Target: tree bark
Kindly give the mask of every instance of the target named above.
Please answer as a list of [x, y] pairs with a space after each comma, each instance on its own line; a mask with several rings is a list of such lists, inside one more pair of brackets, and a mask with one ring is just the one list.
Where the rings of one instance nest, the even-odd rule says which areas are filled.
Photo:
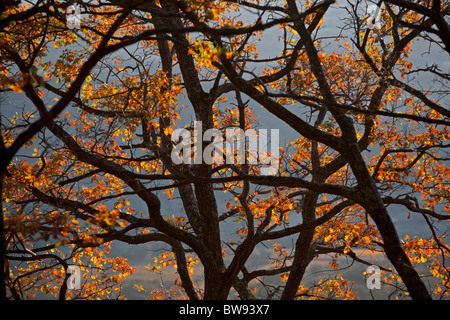
[[[285, 288], [281, 297], [282, 300], [293, 300], [295, 297], [299, 286], [305, 273], [307, 267], [311, 261], [312, 256], [311, 253], [311, 246], [315, 231], [315, 228], [311, 228], [301, 232], [296, 242], [294, 259]], [[303, 203], [303, 210], [302, 215], [303, 219], [303, 223], [314, 220], [315, 218], [315, 207], [319, 194], [319, 193], [309, 191], [305, 197]]]
[[3, 165], [1, 165], [0, 170], [0, 228], [0, 301], [7, 299], [6, 294], [6, 276], [5, 272], [6, 268], [6, 246], [5, 231], [4, 225], [3, 202], [3, 183], [4, 175], [6, 170], [5, 170]]
[[366, 200], [362, 205], [374, 221], [383, 239], [383, 248], [387, 256], [399, 274], [405, 284], [412, 299], [431, 300], [431, 295], [403, 249], [397, 231], [393, 222], [390, 217], [386, 208], [376, 187], [375, 182], [367, 169], [364, 160], [359, 152], [354, 152], [355, 148], [355, 144], [349, 144], [349, 150], [345, 155], [349, 160], [353, 172], [358, 181], [359, 188]]

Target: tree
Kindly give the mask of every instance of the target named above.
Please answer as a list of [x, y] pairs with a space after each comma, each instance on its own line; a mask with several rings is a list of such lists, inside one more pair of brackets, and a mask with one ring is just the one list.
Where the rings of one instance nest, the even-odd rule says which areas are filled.
[[[446, 262], [450, 251], [444, 237], [449, 218], [449, 110], [444, 106], [449, 75], [438, 66], [415, 65], [409, 57], [419, 51], [412, 43], [426, 40], [434, 53], [446, 47], [448, 4], [437, 2], [384, 1], [380, 12], [381, 26], [371, 27], [364, 2], [350, 1], [341, 9], [332, 1], [116, 1], [81, 3], [83, 18], [80, 30], [68, 30], [64, 14], [68, 4], [40, 2], [29, 7], [12, 3], [1, 9], [2, 91], [14, 91], [29, 98], [21, 113], [10, 119], [2, 119], [2, 155], [5, 282], [9, 296], [19, 300], [39, 290], [56, 295], [61, 299], [120, 295], [121, 283], [134, 270], [124, 258], [108, 256], [111, 243], [163, 243], [168, 250], [154, 259], [153, 271], [174, 264], [178, 274], [176, 294], [191, 299], [227, 299], [233, 288], [242, 299], [258, 298], [252, 290], [254, 280], [260, 281], [267, 290], [266, 298], [356, 299], [357, 295], [350, 280], [332, 272], [310, 287], [303, 280], [307, 269], [318, 256], [330, 255], [330, 268], [340, 270], [336, 257], [346, 257], [359, 264], [370, 265], [374, 263], [358, 255], [363, 249], [386, 256], [387, 265], [380, 261], [384, 284], [415, 299], [447, 298], [449, 271]], [[270, 118], [290, 128], [291, 138], [277, 150], [281, 156], [276, 175], [267, 174], [261, 152], [256, 164], [249, 149], [240, 163], [238, 150], [214, 148], [230, 128], [263, 135], [257, 131], [260, 111], [253, 106], [265, 108]], [[391, 216], [397, 206], [422, 217], [430, 235], [410, 234], [401, 239]], [[248, 270], [253, 252], [264, 245], [273, 259], [271, 268]], [[334, 10], [346, 14], [338, 33], [322, 37], [323, 25]], [[77, 264], [84, 273], [82, 290], [68, 290], [70, 264]], [[417, 88], [411, 79], [415, 75], [434, 75], [433, 88]], [[258, 44], [277, 32], [271, 55], [263, 57]], [[178, 150], [183, 159], [214, 154], [216, 161], [173, 161]], [[263, 281], [269, 277], [280, 277], [282, 285], [273, 288]], [[182, 212], [167, 211], [164, 201], [181, 204]], [[191, 278], [194, 269], [202, 270], [202, 287]], [[180, 127], [192, 140], [177, 140]], [[223, 233], [223, 227], [234, 228], [235, 236]], [[180, 115], [186, 110], [192, 113], [192, 122]], [[293, 248], [287, 248], [284, 239], [294, 239]], [[53, 46], [58, 51], [57, 57], [47, 56]], [[426, 273], [418, 272], [420, 263], [427, 265]], [[52, 107], [47, 106], [52, 99], [58, 102]], [[162, 297], [163, 293], [153, 292], [153, 297]]]
[[[45, 82], [52, 78], [52, 74], [43, 78], [36, 74], [38, 67], [43, 65], [39, 61], [47, 55], [49, 43], [55, 38], [54, 46], [58, 47], [58, 43], [71, 44], [75, 38], [71, 34], [61, 35], [61, 26], [66, 17], [60, 12], [68, 5], [45, 4], [41, 0], [32, 6], [13, 1], [2, 2], [0, 9], [1, 18], [0, 27], [2, 36], [1, 40], [2, 60], [1, 66], [2, 72], [1, 77], [2, 91], [14, 91], [18, 93], [24, 93], [32, 102], [39, 114], [39, 119], [33, 122], [34, 113], [26, 111], [17, 117], [24, 118], [25, 123], [16, 126], [16, 118], [11, 119], [10, 126], [6, 126], [2, 133], [2, 138], [0, 142], [0, 193], [3, 193], [3, 182], [6, 177], [11, 178], [8, 167], [16, 154], [24, 147], [30, 144], [34, 136], [62, 112], [67, 106], [80, 88], [91, 70], [104, 55], [116, 51], [120, 46], [116, 45], [106, 46], [109, 40], [128, 13], [121, 16], [99, 42], [97, 50], [84, 63], [78, 71], [78, 76], [73, 77], [71, 84], [67, 78], [67, 90], [64, 96], [51, 110], [47, 109], [42, 99], [44, 92], [38, 87], [45, 87]], [[0, 219], [0, 282], [5, 283], [7, 277], [6, 273], [8, 268], [6, 261], [7, 242], [4, 223], [3, 204]], [[3, 300], [6, 296], [5, 286], [1, 285], [0, 295]]]

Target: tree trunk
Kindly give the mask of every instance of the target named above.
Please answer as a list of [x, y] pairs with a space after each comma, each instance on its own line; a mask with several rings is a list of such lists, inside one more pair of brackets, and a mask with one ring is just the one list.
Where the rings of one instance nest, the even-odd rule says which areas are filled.
[[363, 206], [375, 223], [383, 239], [383, 247], [387, 256], [399, 274], [406, 286], [410, 296], [413, 299], [431, 299], [431, 295], [429, 294], [428, 290], [403, 249], [395, 226], [391, 219], [378, 191], [375, 183], [367, 168], [360, 152], [355, 152], [355, 149], [358, 150], [357, 145], [348, 143], [348, 151], [345, 155], [349, 161], [353, 172], [358, 181], [358, 186], [363, 195], [366, 200]]
[[[296, 242], [294, 259], [285, 288], [281, 297], [282, 300], [293, 300], [295, 297], [299, 286], [305, 273], [306, 269], [310, 262], [312, 257], [311, 252], [311, 245], [315, 232], [315, 228], [311, 228], [301, 232]], [[303, 223], [314, 220], [315, 218], [315, 207], [319, 194], [316, 192], [309, 191], [305, 196], [303, 203]]]
[[0, 301], [7, 300], [6, 291], [6, 246], [5, 229], [4, 222], [3, 199], [4, 199], [3, 192], [3, 185], [7, 170], [7, 167], [10, 161], [10, 156], [3, 143], [3, 139], [0, 132], [0, 189]]
[[3, 186], [4, 170], [0, 169], [1, 170], [0, 175], [0, 230], [0, 300], [6, 300], [6, 280], [5, 269], [6, 265], [5, 261], [6, 255], [6, 243], [4, 225], [3, 202]]

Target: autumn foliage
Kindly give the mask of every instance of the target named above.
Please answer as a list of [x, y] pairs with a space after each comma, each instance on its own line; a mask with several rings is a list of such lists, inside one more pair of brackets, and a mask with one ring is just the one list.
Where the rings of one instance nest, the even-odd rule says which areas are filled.
[[[450, 13], [448, 1], [381, 1], [378, 27], [370, 28], [366, 1], [279, 1], [259, 0], [237, 1], [128, 1], [81, 2], [81, 28], [69, 30], [66, 19], [67, 1], [4, 2], [0, 8], [0, 86], [2, 102], [0, 165], [2, 184], [2, 266], [6, 298], [27, 299], [49, 294], [61, 299], [125, 298], [122, 284], [136, 269], [125, 258], [112, 255], [112, 244], [142, 245], [152, 243], [164, 249], [146, 266], [150, 272], [177, 271], [173, 287], [153, 291], [137, 283], [135, 287], [152, 299], [226, 299], [236, 295], [243, 299], [358, 299], [364, 290], [344, 275], [347, 269], [358, 271], [364, 284], [363, 270], [371, 264], [380, 267], [384, 298], [448, 299], [450, 293], [448, 227], [450, 204], [450, 111], [448, 107], [449, 78], [448, 67], [419, 56], [448, 60], [450, 27], [445, 19]], [[203, 129], [250, 128], [280, 128], [280, 167], [276, 176], [262, 176], [260, 164], [175, 164], [171, 157], [173, 131], [177, 128], [193, 129], [193, 121], [202, 121]], [[73, 264], [81, 269], [81, 288], [70, 289], [68, 268]], [[322, 273], [313, 281], [307, 281], [305, 275], [318, 260]], [[264, 265], [253, 264], [257, 252], [266, 257]], [[414, 221], [414, 228], [402, 228], [407, 221]]]

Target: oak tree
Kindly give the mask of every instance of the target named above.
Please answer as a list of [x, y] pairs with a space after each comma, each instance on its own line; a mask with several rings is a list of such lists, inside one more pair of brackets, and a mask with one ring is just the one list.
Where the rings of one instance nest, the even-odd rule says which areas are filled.
[[[449, 4], [444, 1], [387, 0], [376, 3], [379, 23], [374, 24], [365, 1], [298, 1], [242, 0], [212, 1], [197, 0], [133, 1], [115, 0], [77, 3], [81, 9], [80, 29], [67, 28], [67, 2], [4, 3], [0, 15], [1, 92], [26, 98], [23, 107], [15, 105], [17, 112], [1, 116], [0, 172], [2, 180], [2, 274], [8, 299], [30, 298], [39, 290], [63, 299], [85, 299], [122, 296], [121, 284], [135, 270], [125, 258], [110, 255], [111, 244], [162, 244], [165, 250], [148, 265], [152, 271], [175, 267], [178, 277], [171, 292], [149, 291], [149, 298], [227, 299], [235, 293], [242, 299], [357, 299], [358, 293], [353, 282], [344, 278], [340, 269], [358, 265], [379, 265], [383, 283], [394, 295], [405, 294], [414, 299], [446, 298], [449, 294], [448, 245], [446, 241], [450, 206], [448, 74], [443, 65], [417, 62], [416, 55], [431, 53], [448, 60]], [[191, 152], [209, 153], [211, 140], [202, 135], [212, 129], [224, 134], [229, 128], [256, 129], [273, 122], [280, 125], [279, 166], [275, 175], [262, 174], [266, 165], [250, 161], [249, 151], [244, 162], [176, 162], [172, 155], [179, 141], [172, 136], [179, 127], [193, 135], [201, 121], [201, 140], [192, 141]], [[427, 234], [413, 231], [403, 236], [393, 218], [402, 208]], [[307, 270], [318, 258], [328, 258], [330, 271], [312, 284], [304, 280]], [[68, 290], [71, 264], [80, 267], [83, 285], [77, 290]], [[251, 263], [261, 249], [268, 258], [263, 267]], [[332, 32], [326, 26], [337, 14], [341, 18]], [[432, 79], [419, 86], [416, 79]], [[193, 276], [195, 271], [202, 274], [198, 282]], [[278, 286], [266, 281], [276, 277]], [[367, 259], [367, 252], [380, 260]]]

